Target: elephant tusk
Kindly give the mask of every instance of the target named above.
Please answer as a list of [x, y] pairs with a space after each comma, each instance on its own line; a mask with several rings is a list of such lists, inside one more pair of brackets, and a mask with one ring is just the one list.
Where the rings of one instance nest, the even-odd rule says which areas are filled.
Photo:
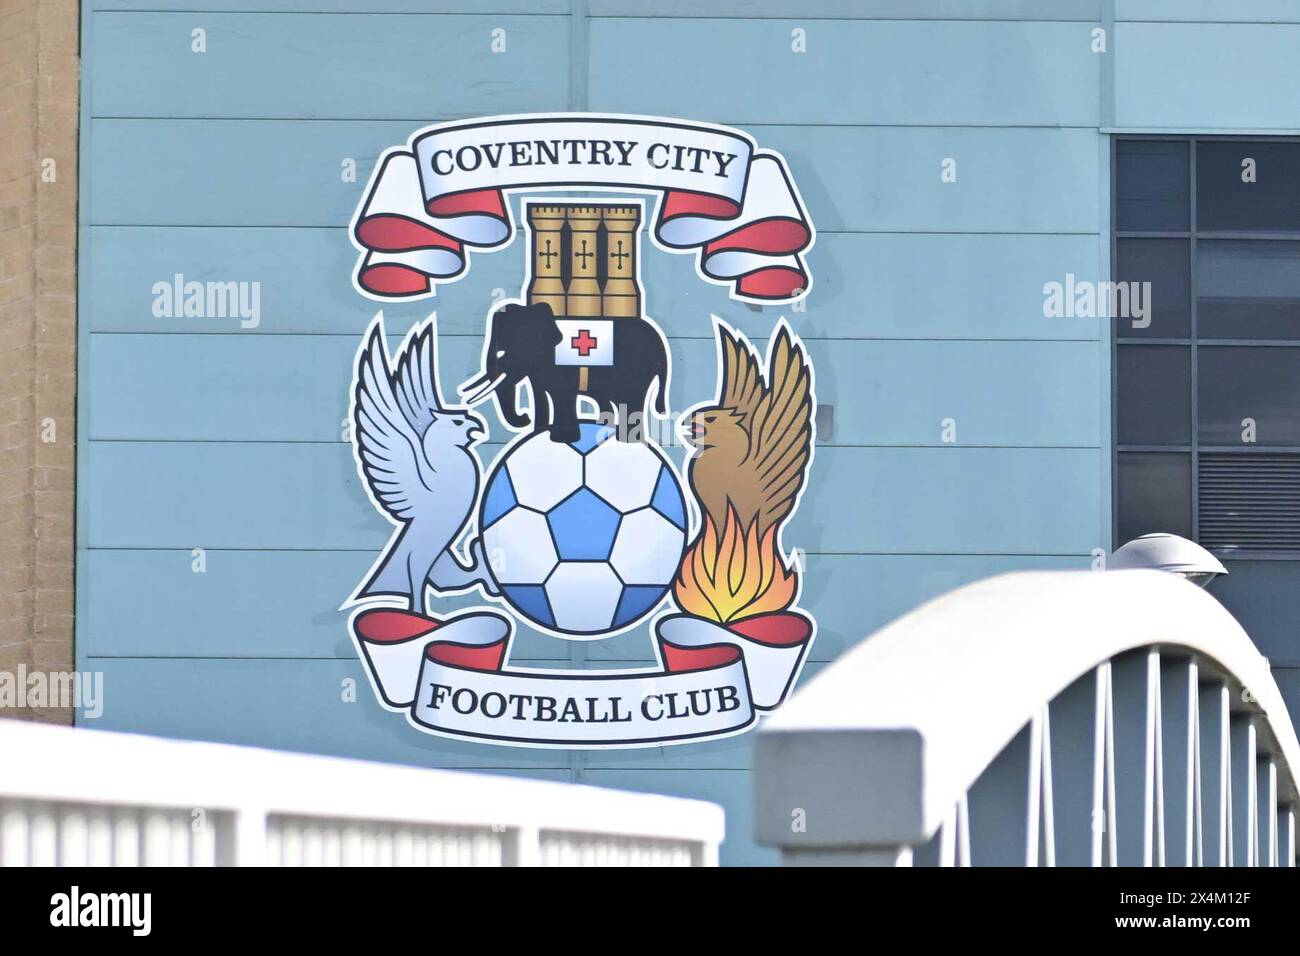
[[464, 392], [478, 387], [472, 394], [463, 398], [463, 402], [469, 406], [476, 405], [489, 395], [505, 377], [504, 372], [479, 387], [488, 376], [484, 375], [474, 381], [460, 387], [459, 391]]
[[471, 391], [475, 389], [490, 377], [485, 371], [483, 374], [458, 386], [458, 392], [463, 393]]

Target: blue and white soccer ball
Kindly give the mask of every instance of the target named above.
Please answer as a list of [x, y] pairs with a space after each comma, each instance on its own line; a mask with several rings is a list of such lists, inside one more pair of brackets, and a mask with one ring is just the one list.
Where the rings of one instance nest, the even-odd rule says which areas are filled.
[[616, 441], [608, 426], [584, 421], [577, 441], [566, 444], [553, 441], [548, 433], [536, 434], [510, 448], [494, 466], [484, 490], [479, 523], [489, 563], [505, 600], [522, 616], [550, 630], [576, 635], [599, 635], [634, 624], [660, 604], [678, 570], [685, 546], [686, 510], [681, 485], [661, 452], [649, 443]]

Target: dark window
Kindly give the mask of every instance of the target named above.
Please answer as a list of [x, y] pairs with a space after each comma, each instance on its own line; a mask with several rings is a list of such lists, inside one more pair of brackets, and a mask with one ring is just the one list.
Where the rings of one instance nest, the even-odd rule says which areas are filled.
[[[1300, 340], [1300, 242], [1286, 241], [1201, 240], [1197, 244], [1197, 284], [1196, 295], [1199, 335], [1203, 338]], [[1153, 299], [1159, 295], [1158, 288], [1153, 286]]]
[[1123, 231], [1186, 231], [1189, 227], [1189, 145], [1186, 141], [1172, 140], [1139, 141], [1135, 140], [1120, 140], [1117, 144], [1117, 228]]
[[1227, 556], [1300, 557], [1300, 141], [1180, 138], [1118, 139], [1115, 146], [1115, 230], [1112, 275], [1120, 282], [1150, 282], [1149, 324], [1116, 318], [1116, 545], [1148, 531], [1169, 531], [1187, 536]]
[[1300, 152], [1300, 143], [1231, 140], [1198, 142], [1195, 147], [1197, 160], [1197, 229], [1205, 232], [1228, 231], [1300, 231]]
[[1190, 305], [1191, 301], [1189, 239], [1158, 239], [1127, 238], [1116, 241], [1116, 279], [1126, 282], [1151, 282], [1151, 323], [1143, 329], [1130, 324], [1124, 329], [1124, 334], [1139, 337], [1187, 338], [1190, 333]]
[[1118, 457], [1119, 488], [1118, 507], [1119, 541], [1127, 541], [1149, 532], [1164, 531], [1190, 537], [1193, 533], [1191, 523], [1191, 466], [1189, 453], [1171, 453], [1121, 452]]
[[1300, 347], [1252, 348], [1202, 345], [1198, 350], [1198, 435], [1200, 444], [1214, 446], [1256, 446], [1269, 447], [1300, 446]]
[[1190, 441], [1190, 351], [1187, 347], [1150, 345], [1125, 347], [1118, 352], [1118, 441], [1125, 445], [1187, 445]]

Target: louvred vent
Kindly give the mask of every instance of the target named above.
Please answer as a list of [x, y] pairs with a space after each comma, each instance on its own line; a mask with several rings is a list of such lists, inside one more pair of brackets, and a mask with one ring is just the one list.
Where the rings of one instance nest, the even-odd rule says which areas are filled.
[[1199, 543], [1204, 547], [1223, 550], [1290, 552], [1300, 553], [1300, 455], [1248, 454], [1202, 454], [1199, 459], [1198, 489]]

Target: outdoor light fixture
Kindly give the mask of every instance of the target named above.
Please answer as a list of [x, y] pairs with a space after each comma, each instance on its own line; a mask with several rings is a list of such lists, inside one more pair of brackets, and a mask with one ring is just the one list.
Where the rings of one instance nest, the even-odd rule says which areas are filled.
[[1194, 542], [1177, 535], [1161, 532], [1145, 534], [1128, 542], [1116, 550], [1111, 557], [1108, 567], [1112, 570], [1135, 569], [1155, 569], [1177, 574], [1204, 588], [1213, 578], [1229, 573], [1219, 560], [1207, 550]]

